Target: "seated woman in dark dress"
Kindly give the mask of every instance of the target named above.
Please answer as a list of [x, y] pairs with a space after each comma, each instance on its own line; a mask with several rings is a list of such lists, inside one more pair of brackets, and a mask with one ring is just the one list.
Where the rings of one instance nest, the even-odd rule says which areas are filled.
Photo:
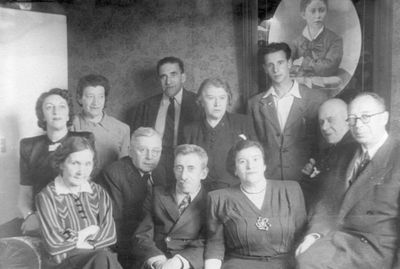
[[51, 166], [51, 159], [55, 151], [64, 141], [67, 137], [74, 136], [82, 136], [88, 138], [94, 144], [94, 136], [88, 132], [69, 132], [68, 127], [72, 125], [73, 113], [73, 103], [69, 91], [55, 88], [47, 92], [42, 93], [39, 97], [36, 103], [36, 113], [38, 120], [38, 126], [47, 132], [43, 135], [33, 137], [25, 138], [20, 141], [20, 181], [18, 203], [19, 208], [23, 218], [18, 218], [0, 226], [0, 237], [26, 235], [37, 235], [39, 230], [39, 225], [34, 203], [34, 198], [38, 192], [57, 176], [57, 172]]
[[59, 268], [101, 269], [122, 268], [118, 263], [116, 254], [109, 251], [107, 247], [116, 243], [116, 234], [114, 221], [112, 215], [112, 209], [111, 200], [105, 190], [99, 185], [89, 180], [94, 167], [95, 153], [94, 148], [87, 139], [80, 137], [69, 137], [56, 151], [54, 157], [54, 166], [59, 172], [58, 176], [41, 191], [36, 197], [37, 212], [44, 241], [47, 250]]
[[264, 152], [262, 146], [257, 142], [245, 140], [239, 142], [230, 150], [227, 162], [228, 169], [241, 180], [239, 185], [225, 189], [217, 190], [209, 193], [208, 236], [205, 252], [205, 269], [212, 269], [225, 268], [250, 268], [287, 269], [293, 267], [295, 243], [306, 222], [306, 214], [304, 200], [301, 190], [297, 182], [291, 181], [283, 181], [267, 180], [264, 175], [266, 167], [264, 160]]
[[245, 115], [231, 113], [227, 112], [227, 108], [230, 103], [232, 98], [232, 94], [228, 84], [219, 78], [209, 78], [203, 81], [198, 91], [198, 100], [204, 111], [202, 119], [184, 127], [184, 143], [195, 144], [205, 149], [209, 157], [209, 173], [207, 178], [204, 182], [205, 186], [208, 190], [212, 190], [231, 186], [239, 183], [238, 179], [227, 172], [225, 164], [228, 151], [234, 143], [241, 139], [239, 136], [244, 136], [250, 139], [255, 138], [255, 134], [251, 120]]

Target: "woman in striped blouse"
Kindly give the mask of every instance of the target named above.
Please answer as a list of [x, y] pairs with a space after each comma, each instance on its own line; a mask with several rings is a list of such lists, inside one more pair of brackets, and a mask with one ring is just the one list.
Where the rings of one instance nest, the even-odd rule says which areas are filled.
[[95, 152], [89, 141], [81, 137], [69, 137], [56, 151], [54, 157], [54, 165], [59, 171], [59, 175], [36, 196], [36, 204], [45, 245], [49, 253], [57, 264], [57, 268], [80, 268], [87, 269], [91, 268], [102, 269], [121, 268], [117, 260], [116, 254], [109, 251], [107, 247], [116, 243], [115, 225], [112, 216], [111, 200], [103, 188], [89, 180], [94, 166]]

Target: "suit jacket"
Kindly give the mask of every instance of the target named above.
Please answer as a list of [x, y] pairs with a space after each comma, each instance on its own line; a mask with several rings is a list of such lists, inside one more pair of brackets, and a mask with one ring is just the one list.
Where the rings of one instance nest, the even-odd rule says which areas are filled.
[[345, 158], [352, 157], [352, 155], [342, 156], [344, 151], [348, 152], [356, 149], [359, 145], [355, 140], [349, 130], [338, 143], [334, 145], [329, 145], [321, 150], [318, 155], [314, 158], [316, 161], [316, 169], [320, 172], [316, 177], [312, 178], [308, 175], [303, 174], [300, 182], [304, 195], [306, 202], [307, 208], [313, 207], [314, 203], [319, 200], [323, 187], [327, 185], [329, 178], [327, 176], [330, 172], [335, 170], [341, 158]]
[[[148, 98], [142, 102], [136, 107], [134, 108], [132, 118], [130, 125], [132, 133], [138, 128], [141, 127], [155, 127], [158, 112], [163, 93], [160, 94], [156, 95]], [[178, 144], [181, 144], [183, 140], [183, 127], [189, 123], [200, 118], [201, 112], [199, 107], [196, 102], [196, 94], [187, 90], [183, 89], [181, 109], [180, 118], [178, 126]]]
[[[135, 230], [143, 218], [145, 214], [144, 206], [147, 194], [147, 182], [143, 181], [138, 169], [134, 166], [130, 157], [126, 156], [108, 166], [98, 178], [98, 183], [104, 187], [109, 194], [113, 202], [113, 216], [116, 224], [117, 238], [116, 252], [126, 254], [131, 252], [131, 238]], [[155, 186], [160, 185], [166, 185], [166, 180], [164, 171], [156, 168], [152, 173], [152, 178]]]
[[136, 231], [133, 239], [134, 253], [142, 263], [152, 257], [159, 255], [165, 255], [169, 258], [178, 254], [187, 259], [193, 268], [203, 268], [203, 256], [206, 233], [206, 217], [207, 193], [203, 188], [185, 210], [182, 215], [179, 215], [178, 206], [175, 201], [174, 195], [175, 187], [165, 188], [158, 187], [154, 189], [152, 205], [152, 211], [148, 213]]
[[264, 147], [266, 155], [267, 177], [272, 179], [291, 180], [299, 181], [301, 177], [301, 170], [308, 161], [310, 157], [315, 155], [318, 145], [318, 126], [317, 115], [320, 104], [326, 99], [326, 95], [318, 90], [310, 89], [300, 84], [299, 87], [300, 94], [302, 98], [295, 97], [291, 108], [283, 131], [281, 131], [276, 110], [274, 101], [272, 95], [263, 98], [266, 92], [260, 93], [249, 100], [248, 111], [253, 120], [255, 130], [259, 140]]
[[351, 260], [345, 257], [338, 257], [338, 261], [332, 261], [332, 263], [346, 263], [343, 268], [391, 268], [394, 256], [398, 250], [399, 246], [398, 238], [399, 234], [400, 186], [400, 143], [389, 137], [355, 181], [349, 189], [346, 176], [347, 170], [352, 164], [351, 158], [355, 155], [355, 149], [350, 149], [343, 154], [336, 171], [331, 174], [325, 190], [323, 199], [319, 202], [310, 224], [310, 232], [316, 232], [326, 235], [336, 247], [340, 246]]

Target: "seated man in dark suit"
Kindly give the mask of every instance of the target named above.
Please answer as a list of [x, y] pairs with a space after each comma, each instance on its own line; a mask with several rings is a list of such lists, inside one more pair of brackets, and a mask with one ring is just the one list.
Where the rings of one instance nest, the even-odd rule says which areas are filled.
[[131, 238], [138, 225], [144, 217], [144, 207], [146, 196], [152, 192], [152, 185], [165, 185], [165, 174], [162, 169], [156, 168], [160, 158], [162, 148], [161, 143], [161, 137], [154, 129], [146, 127], [141, 127], [132, 134], [129, 156], [124, 157], [108, 166], [98, 178], [99, 183], [107, 190], [113, 202], [113, 214], [116, 226], [117, 238], [116, 252], [118, 253], [119, 259], [124, 268], [130, 268], [134, 260], [130, 253], [131, 247]]
[[157, 95], [148, 98], [135, 107], [132, 114], [131, 125], [131, 130], [135, 130], [140, 126], [151, 127], [161, 134], [162, 138], [163, 151], [160, 163], [164, 165], [169, 173], [169, 176], [173, 177], [172, 166], [173, 168], [173, 147], [183, 143], [183, 127], [189, 123], [200, 118], [200, 109], [196, 102], [196, 94], [183, 88], [183, 85], [186, 80], [186, 76], [183, 63], [179, 58], [173, 57], [166, 57], [157, 62], [157, 72], [163, 92]]
[[312, 158], [309, 161], [302, 170], [303, 175], [301, 181], [299, 182], [302, 188], [306, 202], [307, 208], [310, 208], [318, 198], [321, 188], [324, 184], [325, 175], [334, 168], [339, 159], [341, 151], [350, 147], [354, 148], [358, 145], [350, 133], [348, 124], [346, 120], [348, 112], [347, 104], [342, 100], [335, 97], [324, 102], [320, 107], [318, 113], [318, 117], [320, 130], [325, 142], [322, 146], [320, 151]]
[[136, 231], [133, 239], [134, 253], [138, 258], [140, 263], [146, 268], [152, 268], [156, 269], [161, 268], [203, 268], [203, 256], [206, 226], [206, 193], [201, 184], [201, 181], [206, 178], [208, 171], [207, 164], [208, 158], [206, 152], [199, 146], [188, 144], [177, 146], [175, 152], [174, 171], [176, 179], [176, 186], [169, 188], [158, 187], [154, 189], [153, 197], [150, 210]]
[[374, 93], [365, 92], [360, 94], [350, 103], [347, 120], [352, 134], [359, 146], [354, 149], [350, 148], [343, 152], [336, 168], [329, 175], [322, 200], [318, 202], [315, 214], [312, 216], [308, 233], [296, 251], [297, 259], [297, 268], [302, 269], [333, 268], [337, 269], [360, 268], [365, 269], [369, 268], [390, 269], [399, 250], [399, 236], [400, 154], [400, 143], [389, 136], [385, 128], [389, 118], [383, 99]]

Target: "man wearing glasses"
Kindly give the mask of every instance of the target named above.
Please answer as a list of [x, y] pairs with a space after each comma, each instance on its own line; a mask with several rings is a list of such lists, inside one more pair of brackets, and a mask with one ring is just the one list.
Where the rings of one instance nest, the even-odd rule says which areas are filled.
[[[400, 144], [388, 135], [386, 128], [389, 116], [383, 99], [375, 93], [361, 93], [350, 103], [347, 121], [353, 136], [360, 145], [354, 150], [344, 152], [343, 157], [338, 166], [329, 176], [323, 198], [318, 204], [315, 213], [312, 217], [308, 234], [296, 251], [297, 261], [297, 268], [303, 269], [308, 268], [371, 268], [390, 269], [396, 261], [396, 256], [399, 248], [398, 235], [399, 231], [400, 153]], [[345, 158], [346, 154], [353, 157], [348, 162]]]
[[129, 156], [124, 157], [107, 167], [99, 178], [99, 183], [105, 187], [112, 199], [113, 203], [113, 214], [116, 226], [117, 236], [117, 243], [115, 249], [118, 254], [119, 261], [124, 268], [131, 268], [134, 261], [131, 251], [131, 238], [138, 225], [143, 218], [147, 208], [146, 197], [152, 194], [153, 185], [167, 185], [165, 176], [165, 172], [161, 167], [157, 167], [160, 159], [162, 148], [162, 141], [161, 137], [153, 128], [145, 127], [140, 127], [132, 134], [130, 147]]

